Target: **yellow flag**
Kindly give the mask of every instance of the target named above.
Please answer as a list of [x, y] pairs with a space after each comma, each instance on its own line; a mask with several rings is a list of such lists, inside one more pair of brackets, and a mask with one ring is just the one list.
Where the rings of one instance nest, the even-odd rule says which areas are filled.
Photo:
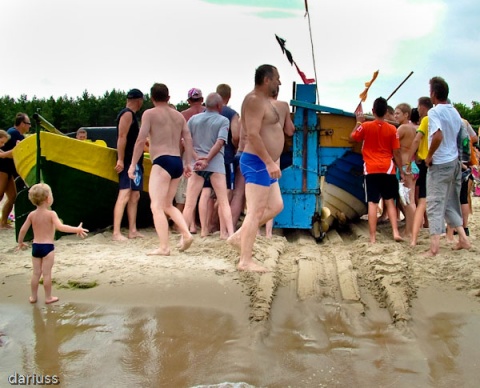
[[365, 101], [367, 98], [368, 91], [371, 86], [377, 77], [379, 73], [379, 70], [378, 70], [374, 72], [372, 79], [368, 82], [365, 83], [365, 88], [363, 92], [359, 95], [359, 97], [361, 100], [361, 102], [365, 102]]

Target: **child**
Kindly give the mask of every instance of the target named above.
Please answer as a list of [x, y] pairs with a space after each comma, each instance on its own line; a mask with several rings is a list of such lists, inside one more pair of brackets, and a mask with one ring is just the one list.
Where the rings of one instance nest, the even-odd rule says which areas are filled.
[[77, 227], [66, 225], [62, 223], [55, 211], [49, 209], [53, 202], [53, 197], [51, 189], [47, 184], [40, 183], [34, 185], [30, 188], [28, 198], [38, 208], [29, 214], [18, 235], [18, 249], [23, 249], [27, 247], [23, 240], [31, 225], [32, 226], [34, 237], [32, 248], [32, 253], [33, 275], [31, 281], [31, 290], [30, 303], [36, 303], [38, 287], [40, 278], [43, 273], [43, 282], [45, 294], [45, 304], [57, 302], [60, 298], [51, 295], [52, 282], [51, 273], [54, 262], [54, 241], [55, 229], [65, 233], [74, 233], [83, 238], [87, 236], [88, 230], [82, 227], [82, 223]]

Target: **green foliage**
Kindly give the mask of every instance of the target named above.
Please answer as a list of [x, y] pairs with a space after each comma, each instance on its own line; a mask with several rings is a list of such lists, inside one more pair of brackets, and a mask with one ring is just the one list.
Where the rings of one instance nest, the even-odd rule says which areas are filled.
[[463, 118], [467, 120], [477, 132], [480, 125], [480, 103], [476, 101], [471, 102], [472, 107], [470, 108], [466, 105], [462, 103], [455, 103], [453, 104]]
[[[31, 119], [34, 113], [39, 113], [59, 130], [64, 133], [74, 132], [79, 128], [83, 126], [116, 126], [115, 121], [118, 113], [126, 104], [126, 92], [115, 89], [99, 97], [90, 94], [85, 90], [81, 96], [74, 99], [66, 95], [55, 99], [51, 97], [47, 99], [38, 99], [35, 95], [30, 101], [25, 94], [16, 100], [9, 96], [0, 97], [0, 128], [7, 129], [13, 126], [15, 115], [19, 112], [23, 112], [28, 114]], [[140, 117], [144, 110], [153, 107], [148, 95], [138, 115]]]

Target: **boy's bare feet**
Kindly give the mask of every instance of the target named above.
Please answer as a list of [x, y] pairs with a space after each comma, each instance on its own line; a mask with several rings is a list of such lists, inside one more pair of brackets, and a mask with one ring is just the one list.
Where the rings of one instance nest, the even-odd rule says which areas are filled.
[[31, 296], [29, 298], [29, 302], [32, 303], [32, 304], [37, 302], [37, 298], [35, 298]]
[[45, 303], [48, 304], [54, 303], [60, 300], [58, 299], [60, 298], [56, 297], [53, 296], [45, 300]]

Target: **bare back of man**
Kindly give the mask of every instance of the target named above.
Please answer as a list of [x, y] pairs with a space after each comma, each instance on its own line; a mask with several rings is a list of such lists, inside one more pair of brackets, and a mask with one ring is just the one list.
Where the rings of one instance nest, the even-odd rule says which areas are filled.
[[240, 160], [241, 169], [245, 179], [245, 193], [247, 204], [247, 213], [242, 226], [228, 241], [233, 245], [240, 247], [240, 258], [237, 268], [244, 271], [267, 272], [268, 269], [255, 263], [252, 258], [253, 246], [259, 227], [271, 219], [283, 209], [283, 203], [278, 183], [281, 174], [280, 167], [274, 162], [280, 157], [284, 144], [283, 125], [278, 111], [273, 104], [271, 99], [279, 89], [280, 79], [276, 68], [269, 65], [263, 65], [256, 70], [254, 90], [247, 95], [243, 102], [241, 112], [242, 127], [245, 131], [246, 137], [246, 144]]
[[[155, 226], [159, 240], [159, 248], [149, 254], [156, 255], [170, 255], [169, 240], [169, 228], [167, 216], [171, 218], [177, 226], [182, 238], [178, 246], [180, 251], [187, 250], [193, 240], [181, 212], [172, 203], [182, 174], [189, 176], [191, 172], [190, 164], [192, 156], [192, 141], [185, 120], [181, 114], [175, 110], [170, 108], [168, 104], [168, 88], [162, 84], [156, 84], [152, 87], [151, 94], [154, 107], [145, 111], [142, 117], [142, 123], [135, 147], [132, 163], [139, 158], [148, 136], [150, 140], [150, 152], [152, 163], [152, 168], [149, 181], [149, 192], [151, 200], [151, 207]], [[185, 155], [185, 168], [183, 165], [180, 148], [180, 138], [184, 139]], [[134, 170], [129, 169], [129, 175], [134, 177]]]

